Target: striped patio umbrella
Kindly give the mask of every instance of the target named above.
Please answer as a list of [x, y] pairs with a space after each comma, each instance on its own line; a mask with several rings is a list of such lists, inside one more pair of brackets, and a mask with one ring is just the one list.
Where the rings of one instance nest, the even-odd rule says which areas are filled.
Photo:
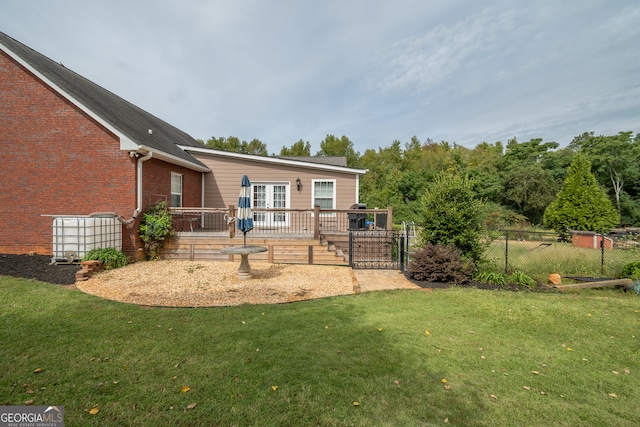
[[244, 246], [246, 246], [246, 233], [253, 229], [253, 214], [251, 208], [251, 184], [247, 176], [243, 175], [241, 183], [241, 189], [238, 202], [237, 227], [244, 235]]

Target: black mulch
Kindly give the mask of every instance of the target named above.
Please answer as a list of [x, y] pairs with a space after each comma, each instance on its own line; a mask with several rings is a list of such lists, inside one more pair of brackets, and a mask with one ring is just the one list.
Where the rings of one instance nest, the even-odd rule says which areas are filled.
[[78, 270], [80, 266], [71, 264], [59, 265], [55, 265], [51, 264], [52, 256], [38, 255], [12, 255], [0, 254], [0, 275], [19, 277], [29, 279], [33, 279], [45, 282], [63, 285], [70, 285], [75, 283], [75, 274]]
[[440, 282], [418, 281], [411, 278], [409, 274], [405, 272], [405, 277], [411, 282], [422, 288], [429, 288], [433, 289], [440, 288], [458, 287], [483, 289], [488, 290], [499, 290], [516, 291], [514, 292], [522, 291], [545, 292], [559, 292], [556, 288], [543, 284], [539, 284], [535, 289], [531, 289], [524, 286], [516, 285], [512, 284], [508, 285], [502, 285], [473, 281], [462, 284], [455, 284], [448, 282]]

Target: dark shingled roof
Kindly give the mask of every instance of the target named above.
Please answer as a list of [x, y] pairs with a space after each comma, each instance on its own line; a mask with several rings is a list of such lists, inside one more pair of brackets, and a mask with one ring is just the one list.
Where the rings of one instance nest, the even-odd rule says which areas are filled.
[[[137, 144], [143, 145], [206, 168], [200, 161], [178, 147], [178, 145], [204, 147], [204, 145], [186, 133], [125, 100], [58, 63], [0, 32], [0, 43], [73, 98], [81, 103], [94, 113]], [[149, 128], [153, 131], [153, 135], [149, 135]]]

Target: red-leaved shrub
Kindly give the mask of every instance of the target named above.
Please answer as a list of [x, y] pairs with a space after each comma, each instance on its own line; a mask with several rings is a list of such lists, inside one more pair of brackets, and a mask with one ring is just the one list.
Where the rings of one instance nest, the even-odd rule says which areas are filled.
[[453, 244], [445, 245], [427, 243], [425, 246], [411, 255], [411, 259], [407, 267], [407, 274], [413, 279], [418, 281], [441, 282], [451, 282], [459, 284], [466, 283], [470, 281], [474, 271], [474, 266], [471, 260], [464, 259], [461, 253]]

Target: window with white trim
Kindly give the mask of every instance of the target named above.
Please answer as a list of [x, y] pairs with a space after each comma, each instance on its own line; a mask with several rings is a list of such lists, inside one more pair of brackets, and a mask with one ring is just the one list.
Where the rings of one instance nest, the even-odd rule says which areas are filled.
[[182, 207], [183, 178], [182, 174], [171, 173], [171, 198], [170, 207]]
[[335, 209], [336, 203], [336, 185], [335, 180], [312, 180], [313, 188], [313, 198], [312, 202], [313, 206], [318, 205], [322, 209]]

